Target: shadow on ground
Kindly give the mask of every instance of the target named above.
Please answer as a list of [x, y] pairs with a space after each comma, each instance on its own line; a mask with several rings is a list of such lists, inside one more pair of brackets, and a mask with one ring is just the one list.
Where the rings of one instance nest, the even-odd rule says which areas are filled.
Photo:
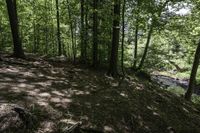
[[78, 67], [65, 62], [46, 61], [42, 59], [35, 59], [31, 61], [24, 61], [11, 58], [3, 58], [4, 61], [0, 63], [0, 103], [13, 103], [25, 106], [35, 114], [38, 118], [40, 125], [35, 132], [38, 133], [43, 133], [56, 132], [58, 128], [74, 125], [78, 122], [81, 122], [83, 127], [98, 130], [105, 132], [141, 133], [168, 133], [175, 130], [176, 132], [185, 133], [191, 132], [196, 133], [200, 133], [200, 111], [192, 103], [188, 103], [176, 96], [168, 92], [158, 89], [158, 87], [140, 80], [135, 77], [119, 80], [108, 77], [103, 74]]

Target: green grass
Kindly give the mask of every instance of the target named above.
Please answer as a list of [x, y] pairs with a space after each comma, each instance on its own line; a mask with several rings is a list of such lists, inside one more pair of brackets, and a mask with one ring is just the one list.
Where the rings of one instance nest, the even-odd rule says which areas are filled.
[[[178, 87], [170, 87], [167, 89], [170, 93], [171, 92], [175, 94], [180, 97], [183, 97], [186, 91], [187, 90], [182, 89], [184, 88]], [[195, 94], [193, 94], [192, 97], [192, 102], [196, 104], [200, 104], [200, 96], [199, 96]]]
[[185, 94], [185, 90], [183, 88], [179, 87], [170, 87], [167, 89], [170, 93], [171, 92], [177, 95], [177, 96], [181, 96]]

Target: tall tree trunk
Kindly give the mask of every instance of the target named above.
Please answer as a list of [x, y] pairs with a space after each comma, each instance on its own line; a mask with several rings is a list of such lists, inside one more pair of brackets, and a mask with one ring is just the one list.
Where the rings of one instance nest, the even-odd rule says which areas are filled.
[[84, 39], [85, 35], [85, 31], [84, 18], [85, 10], [84, 6], [85, 4], [85, 0], [81, 0], [81, 62], [84, 63], [86, 62], [85, 45], [85, 39], [84, 41], [85, 37]]
[[138, 45], [138, 31], [139, 25], [138, 24], [138, 20], [136, 17], [136, 21], [135, 32], [135, 38], [134, 43], [135, 41], [134, 46], [135, 46], [134, 53], [134, 61], [133, 68], [136, 69], [137, 65], [137, 59]]
[[7, 7], [9, 18], [12, 34], [13, 41], [14, 47], [13, 52], [13, 56], [19, 58], [23, 58], [25, 57], [24, 52], [22, 48], [22, 44], [19, 36], [18, 18], [17, 16], [16, 1], [17, 0], [6, 0]]
[[108, 71], [108, 75], [114, 76], [113, 77], [118, 75], [117, 63], [118, 61], [118, 53], [119, 41], [120, 23], [120, 0], [114, 0], [114, 9], [113, 24], [112, 42], [111, 54], [110, 59], [109, 67]]
[[88, 0], [86, 0], [85, 3], [85, 12], [84, 15], [85, 13], [84, 17], [85, 25], [84, 33], [85, 31], [84, 36], [84, 48], [85, 58], [86, 62], [88, 57], [86, 56], [88, 56], [87, 54], [88, 42], [89, 38], [88, 31], [89, 27], [88, 20], [88, 15], [89, 9], [88, 4]]
[[121, 52], [121, 62], [122, 74], [125, 75], [124, 70], [124, 45], [125, 31], [125, 12], [126, 4], [126, 0], [123, 1], [122, 17], [122, 37]]
[[98, 21], [97, 23], [98, 19], [98, 15], [97, 17], [98, 12], [97, 7], [97, 0], [93, 0], [93, 62], [92, 63], [93, 67], [96, 67], [97, 66], [98, 58], [98, 39], [97, 41], [98, 37], [96, 36], [98, 36], [97, 31], [98, 33], [97, 29], [98, 31]]
[[36, 52], [40, 52], [39, 51], [41, 47], [39, 46], [41, 46], [40, 43], [41, 42], [40, 38], [41, 40], [40, 35], [40, 25], [36, 24], [36, 31], [37, 29], [36, 34]]
[[134, 49], [134, 57], [133, 64], [133, 68], [135, 71], [137, 67], [137, 63], [138, 59], [137, 61], [138, 56], [137, 58], [138, 50], [138, 37], [139, 23], [139, 17], [138, 19], [139, 15], [139, 2], [140, 1], [136, 0], [136, 8], [135, 13], [136, 11], [135, 17], [136, 15], [135, 29], [134, 45], [135, 48]]
[[[150, 43], [154, 28], [154, 24], [156, 20], [155, 16], [154, 15], [153, 13], [152, 16], [153, 14], [152, 23], [151, 25], [148, 33], [147, 40], [144, 52], [142, 58], [138, 67], [137, 70], [140, 70], [143, 66], [144, 62], [146, 58]], [[164, 1], [164, 2], [160, 7], [158, 11], [158, 17], [159, 19], [161, 15], [163, 10], [169, 2], [171, 0], [168, 0]]]
[[60, 19], [59, 6], [58, 0], [56, 0], [56, 8], [57, 16], [56, 14], [57, 20], [57, 34], [58, 48], [58, 55], [61, 56], [62, 54], [62, 48], [60, 36]]
[[45, 12], [46, 10], [47, 14], [44, 14], [46, 15], [45, 18], [46, 16], [45, 21], [45, 54], [48, 54], [48, 19], [49, 21], [48, 16], [47, 13], [48, 14], [47, 1], [48, 0], [45, 0], [44, 2], [45, 8]]
[[150, 43], [153, 31], [153, 23], [152, 23], [149, 30], [146, 43], [144, 52], [141, 60], [139, 65], [137, 69], [140, 70], [143, 66], [144, 62], [146, 58]]
[[77, 33], [76, 35], [77, 31], [77, 21], [76, 18], [74, 22], [75, 26], [74, 24], [75, 29], [74, 40], [74, 51], [75, 59], [74, 64], [76, 62], [77, 48]]
[[67, 2], [68, 15], [70, 22], [70, 26], [71, 38], [72, 48], [73, 60], [74, 64], [76, 61], [76, 54], [75, 50], [77, 49], [75, 49], [74, 36], [73, 23], [70, 7], [69, 2], [68, 0], [67, 1]]
[[199, 39], [198, 47], [197, 47], [195, 55], [192, 69], [191, 73], [190, 78], [188, 89], [185, 95], [185, 99], [189, 101], [191, 100], [192, 94], [195, 86], [196, 76], [198, 68], [200, 61], [200, 41]]
[[37, 51], [36, 46], [37, 48], [37, 44], [36, 31], [36, 26], [34, 18], [33, 21], [33, 43], [34, 41], [33, 48], [33, 53], [36, 53]]
[[2, 26], [2, 16], [0, 19], [0, 53], [3, 49], [3, 39], [4, 41], [3, 36], [3, 30], [1, 26]]

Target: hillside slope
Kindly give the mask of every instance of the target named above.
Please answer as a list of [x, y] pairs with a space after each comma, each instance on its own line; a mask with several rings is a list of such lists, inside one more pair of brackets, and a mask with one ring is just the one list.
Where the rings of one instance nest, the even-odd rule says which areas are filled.
[[200, 111], [197, 106], [180, 98], [169, 92], [159, 89], [159, 87], [142, 79], [133, 76], [123, 79], [114, 79], [107, 76], [102, 72], [93, 71], [76, 65], [61, 61], [46, 61], [42, 59], [34, 59], [30, 61], [26, 61], [3, 57], [4, 62], [0, 62], [0, 103], [14, 103], [28, 108], [38, 119], [38, 125], [33, 132], [40, 133], [61, 132], [61, 129], [72, 126], [80, 122], [83, 129], [95, 129], [92, 132], [98, 131], [118, 133], [168, 133], [172, 132], [181, 133], [200, 133]]

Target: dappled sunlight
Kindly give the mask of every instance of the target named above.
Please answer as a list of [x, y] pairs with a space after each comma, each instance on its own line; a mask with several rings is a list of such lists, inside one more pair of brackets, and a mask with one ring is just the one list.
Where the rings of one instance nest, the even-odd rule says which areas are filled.
[[37, 82], [32, 84], [37, 85], [38, 85], [45, 88], [48, 86], [50, 86], [52, 82], [50, 81], [46, 81], [48, 82]]
[[76, 90], [74, 91], [75, 95], [89, 95], [91, 93], [88, 91], [78, 91]]
[[72, 119], [61, 119], [59, 122], [63, 124], [72, 125], [74, 125], [78, 123], [80, 121], [76, 121]]
[[152, 106], [147, 106], [147, 109], [154, 111], [158, 109], [157, 108]]
[[45, 98], [50, 98], [52, 96], [48, 93], [44, 92], [44, 93], [37, 94], [40, 96], [38, 97]]
[[160, 116], [159, 113], [155, 112], [153, 112], [153, 115], [156, 116]]
[[[0, 66], [0, 102], [18, 103], [19, 104], [25, 105], [36, 111], [41, 118], [46, 120], [41, 122], [38, 130], [42, 129], [46, 131], [54, 130], [55, 124], [56, 123], [69, 127], [78, 123], [82, 123], [86, 127], [97, 128], [106, 132], [113, 132], [117, 131], [124, 132], [133, 132], [136, 127], [145, 131], [149, 131], [155, 127], [149, 123], [149, 119], [154, 120], [160, 127], [160, 121], [163, 116], [163, 112], [171, 111], [172, 108], [175, 108], [175, 105], [168, 109], [160, 111], [160, 107], [164, 107], [170, 104], [172, 96], [167, 93], [149, 88], [132, 78], [127, 78], [123, 80], [117, 80], [109, 76], [101, 75], [104, 78], [99, 78], [100, 76], [86, 70], [80, 69], [73, 66], [60, 66], [56, 67], [45, 62], [40, 61], [33, 63], [28, 61], [26, 66], [19, 63], [8, 67], [5, 65]], [[176, 109], [181, 112], [188, 113], [192, 110], [190, 108], [183, 104], [184, 106]]]
[[[55, 123], [50, 121], [45, 121], [41, 123], [40, 126], [41, 130], [46, 133], [46, 132], [49, 133], [50, 132], [54, 132], [54, 131], [56, 127], [55, 128]], [[39, 131], [37, 132], [39, 133]]]
[[47, 107], [49, 104], [47, 101], [39, 101], [39, 99], [36, 103], [41, 106]]
[[184, 108], [182, 108], [185, 112], [190, 113], [189, 110], [183, 107]]
[[66, 95], [58, 91], [55, 90], [50, 93], [60, 96], [62, 96], [62, 97]]
[[[46, 106], [50, 104], [50, 103], [63, 104], [68, 104], [73, 101], [72, 100], [68, 98], [72, 95], [68, 90], [52, 90], [51, 86], [55, 86], [56, 84], [65, 86], [67, 85], [69, 81], [62, 77], [60, 78], [56, 76], [53, 75], [61, 72], [64, 73], [63, 71], [64, 70], [59, 68], [54, 70], [54, 67], [46, 68], [46, 70], [42, 70], [40, 73], [40, 69], [42, 69], [41, 65], [44, 66], [44, 62], [37, 61], [32, 63], [32, 68], [28, 69], [17, 64], [13, 64], [13, 66], [1, 66], [0, 71], [0, 78], [1, 76], [0, 82], [2, 82], [0, 87], [0, 91], [5, 91], [8, 93], [12, 93], [11, 97], [12, 96], [22, 94], [22, 97], [26, 99], [34, 104], [34, 103], [38, 104], [42, 106]], [[7, 99], [11, 101], [16, 99], [9, 97], [10, 98]], [[39, 69], [38, 70], [38, 66], [39, 64], [41, 68]], [[49, 73], [49, 68], [52, 73]], [[49, 64], [45, 66], [51, 66], [50, 64]], [[29, 64], [31, 67], [31, 62]], [[6, 96], [3, 97], [6, 98]]]
[[120, 94], [120, 95], [126, 98], [128, 98], [128, 95], [123, 92], [121, 93]]
[[104, 126], [104, 131], [107, 132], [113, 132], [114, 130], [112, 127], [108, 126]]

